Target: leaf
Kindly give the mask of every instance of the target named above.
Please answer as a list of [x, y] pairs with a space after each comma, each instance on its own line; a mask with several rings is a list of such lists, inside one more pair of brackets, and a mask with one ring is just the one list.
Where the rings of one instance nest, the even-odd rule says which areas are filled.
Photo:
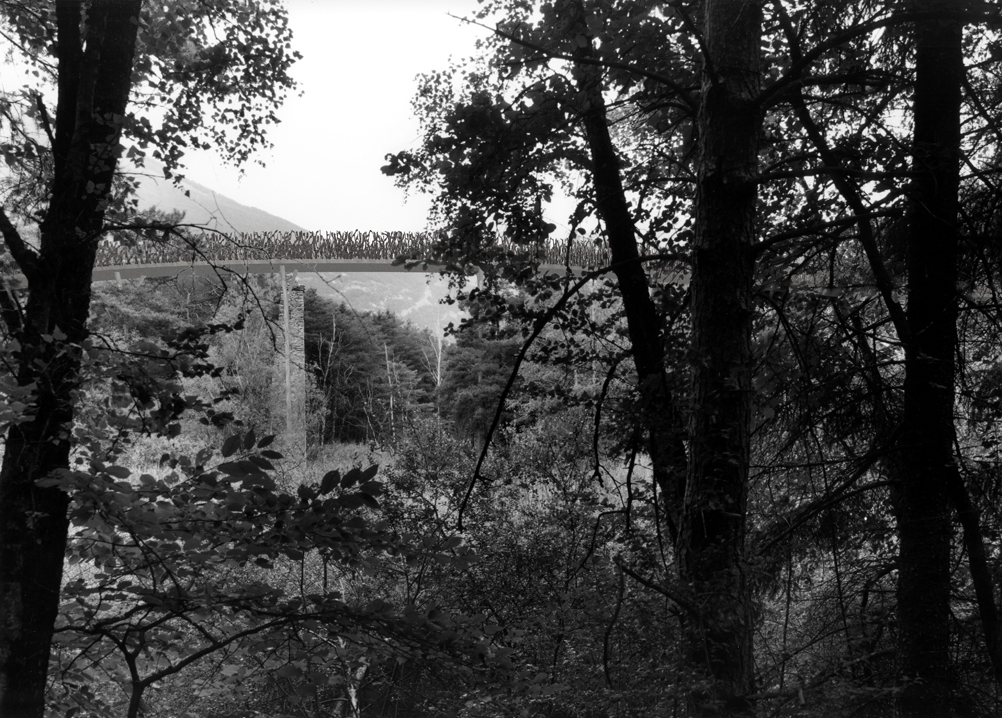
[[370, 508], [378, 510], [380, 506], [377, 500], [373, 497], [368, 494], [364, 493], [359, 493], [358, 496], [364, 504]]
[[331, 492], [337, 486], [340, 481], [340, 472], [337, 470], [332, 470], [325, 474], [321, 481], [320, 490], [320, 495], [325, 495]]
[[377, 496], [383, 492], [383, 485], [380, 481], [367, 481], [358, 487], [360, 492], [373, 496]]
[[349, 510], [360, 508], [365, 503], [364, 500], [360, 494], [351, 494], [349, 495], [342, 496], [337, 499], [338, 504]]
[[236, 478], [242, 478], [252, 474], [259, 473], [259, 469], [249, 461], [238, 461], [236, 462], [226, 462], [218, 465], [217, 469], [227, 475]]
[[257, 446], [260, 449], [268, 446], [275, 441], [275, 435], [267, 435], [259, 440]]
[[353, 468], [345, 474], [341, 481], [342, 488], [350, 488], [360, 481], [361, 477], [361, 472], [359, 468]]
[[222, 446], [221, 453], [223, 457], [228, 457], [233, 455], [241, 445], [241, 438], [239, 434], [234, 434], [225, 440]]
[[270, 471], [274, 470], [274, 466], [266, 459], [260, 456], [253, 455], [248, 457], [248, 460], [260, 469]]
[[254, 448], [256, 441], [256, 437], [252, 428], [246, 435], [243, 442], [243, 447], [246, 451], [250, 451]]
[[113, 477], [123, 479], [127, 478], [131, 475], [131, 471], [127, 468], [118, 466], [105, 467], [104, 472]]
[[295, 691], [298, 696], [305, 698], [314, 696], [317, 692], [317, 686], [311, 682], [306, 684], [303, 684], [296, 687]]

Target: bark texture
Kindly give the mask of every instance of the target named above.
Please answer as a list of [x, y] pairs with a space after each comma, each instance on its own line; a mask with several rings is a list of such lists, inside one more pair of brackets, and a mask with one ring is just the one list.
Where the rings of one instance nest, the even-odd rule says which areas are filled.
[[751, 600], [744, 562], [751, 405], [751, 367], [752, 287], [761, 113], [756, 101], [760, 87], [761, 6], [745, 0], [708, 0], [705, 5], [704, 28], [705, 50], [701, 105], [698, 119], [699, 155], [691, 292], [693, 388], [689, 436], [689, 468], [678, 555], [680, 575], [695, 598], [698, 614], [683, 625], [685, 662], [693, 685], [688, 701], [690, 716], [752, 715], [750, 696], [754, 691]]
[[955, 471], [953, 449], [957, 290], [958, 209], [961, 89], [963, 77], [962, 24], [959, 18], [948, 19], [942, 13], [958, 9], [953, 0], [920, 0], [915, 9], [936, 14], [917, 23], [913, 153], [914, 188], [906, 262], [908, 275], [907, 321], [910, 335], [905, 347], [904, 415], [900, 459], [902, 480], [898, 522], [900, 545], [898, 595], [899, 656], [905, 686], [897, 702], [900, 717], [950, 716], [949, 608], [951, 524], [948, 486], [950, 473]]
[[37, 487], [36, 481], [68, 468], [75, 391], [79, 384], [80, 344], [85, 337], [90, 300], [91, 274], [107, 196], [117, 163], [120, 131], [129, 93], [141, 0], [94, 0], [84, 19], [79, 1], [57, 1], [58, 99], [53, 148], [54, 170], [50, 204], [41, 228], [38, 252], [22, 244], [13, 226], [5, 222], [4, 239], [28, 280], [28, 295], [23, 314], [9, 327], [21, 346], [16, 370], [19, 386], [34, 386], [34, 405], [21, 422], [9, 428], [0, 479], [0, 633], [0, 715], [21, 718], [42, 718], [51, 639], [58, 606], [67, 531], [67, 497], [60, 489]]

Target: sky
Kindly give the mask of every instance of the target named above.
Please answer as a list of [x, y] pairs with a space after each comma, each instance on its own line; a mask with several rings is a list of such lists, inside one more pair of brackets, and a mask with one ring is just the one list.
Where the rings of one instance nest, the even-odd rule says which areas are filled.
[[295, 47], [304, 57], [291, 69], [304, 96], [290, 96], [278, 114], [282, 123], [268, 131], [274, 148], [258, 156], [267, 166], [247, 165], [244, 177], [209, 152], [187, 157], [187, 177], [243, 204], [256, 207], [312, 230], [420, 231], [426, 228], [429, 199], [419, 194], [407, 199], [381, 171], [385, 155], [418, 146], [420, 126], [409, 105], [417, 89], [416, 74], [448, 67], [450, 55], [458, 59], [474, 55], [476, 41], [488, 31], [449, 16], [472, 17], [477, 8], [477, 0], [287, 0]]

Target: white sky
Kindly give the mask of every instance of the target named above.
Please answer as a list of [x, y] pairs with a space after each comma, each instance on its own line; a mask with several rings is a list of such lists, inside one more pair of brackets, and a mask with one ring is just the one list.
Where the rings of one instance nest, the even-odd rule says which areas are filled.
[[186, 156], [187, 177], [243, 204], [253, 206], [312, 230], [420, 231], [425, 228], [429, 200], [417, 193], [407, 200], [391, 179], [380, 172], [386, 154], [417, 146], [420, 128], [409, 104], [417, 89], [416, 74], [446, 68], [451, 55], [458, 59], [473, 55], [475, 42], [488, 31], [448, 16], [472, 17], [477, 8], [477, 0], [287, 0], [295, 47], [304, 57], [291, 69], [304, 95], [289, 98], [278, 114], [282, 122], [268, 131], [274, 149], [260, 156], [267, 166], [248, 165], [243, 177], [208, 152]]

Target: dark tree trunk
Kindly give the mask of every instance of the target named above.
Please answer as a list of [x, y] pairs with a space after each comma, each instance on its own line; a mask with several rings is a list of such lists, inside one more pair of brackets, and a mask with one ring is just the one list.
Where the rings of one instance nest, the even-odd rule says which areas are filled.
[[900, 717], [950, 715], [949, 611], [951, 526], [949, 474], [955, 470], [953, 450], [954, 428], [954, 357], [956, 348], [958, 212], [961, 89], [963, 76], [962, 23], [959, 18], [946, 20], [942, 12], [958, 9], [953, 0], [923, 0], [915, 4], [920, 11], [941, 11], [936, 17], [917, 23], [913, 155], [914, 184], [907, 255], [908, 289], [907, 322], [910, 335], [905, 347], [904, 413], [900, 456], [901, 494], [898, 509], [899, 555], [898, 604], [899, 658], [905, 685], [897, 703]]
[[[578, 67], [580, 88], [588, 103], [582, 118], [593, 166], [592, 173], [597, 211], [604, 225], [610, 249], [612, 266], [623, 302], [641, 402], [641, 424], [647, 436], [647, 447], [652, 463], [654, 478], [663, 494], [669, 529], [673, 542], [677, 537], [677, 524], [683, 498], [687, 463], [682, 422], [666, 371], [661, 322], [652, 299], [646, 271], [640, 260], [636, 230], [622, 182], [619, 160], [610, 133], [605, 103], [602, 94], [601, 72], [593, 66], [582, 65]], [[582, 9], [580, 33], [589, 36]], [[590, 47], [578, 51], [580, 55], [589, 56], [592, 51]]]
[[741, 0], [706, 0], [704, 20], [705, 59], [698, 129], [700, 142], [691, 289], [693, 390], [689, 437], [689, 469], [678, 556], [681, 578], [694, 595], [699, 615], [685, 622], [683, 654], [694, 686], [688, 699], [692, 716], [753, 715], [750, 695], [754, 690], [751, 601], [744, 562], [748, 467], [750, 458], [752, 286], [761, 113], [755, 102], [760, 88], [761, 6]]
[[4, 221], [4, 239], [28, 280], [28, 296], [23, 316], [10, 328], [21, 345], [16, 372], [19, 386], [34, 386], [32, 412], [8, 431], [0, 480], [0, 607], [0, 715], [15, 718], [41, 718], [51, 641], [58, 607], [67, 532], [67, 495], [57, 488], [40, 488], [35, 482], [68, 467], [73, 417], [74, 390], [79, 386], [80, 350], [89, 311], [91, 275], [107, 197], [119, 153], [118, 141], [129, 92], [141, 0], [94, 0], [83, 28], [80, 2], [72, 0], [57, 2], [58, 101], [53, 144], [54, 173], [49, 207], [42, 226], [38, 253], [23, 245], [11, 223]]
[[1002, 630], [996, 598], [995, 583], [990, 566], [980, 522], [980, 513], [971, 500], [968, 489], [957, 467], [948, 474], [949, 491], [952, 501], [957, 511], [958, 520], [962, 527], [964, 544], [967, 551], [969, 568], [977, 602], [987, 651], [993, 668], [994, 677], [997, 685], [1002, 686]]

